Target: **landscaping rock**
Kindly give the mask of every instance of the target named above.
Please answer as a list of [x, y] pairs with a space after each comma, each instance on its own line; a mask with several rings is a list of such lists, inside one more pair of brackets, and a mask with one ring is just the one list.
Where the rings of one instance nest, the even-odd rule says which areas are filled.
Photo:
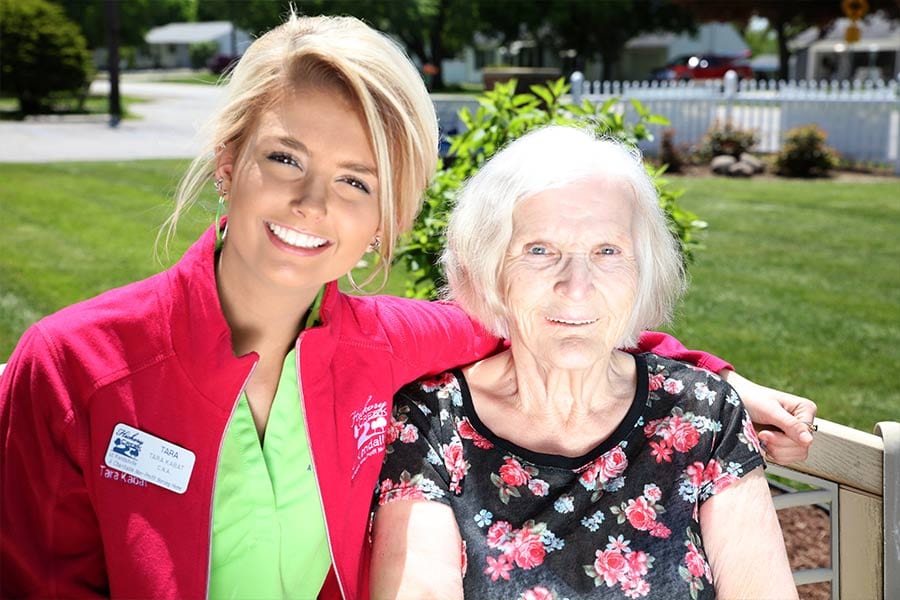
[[734, 177], [750, 177], [756, 173], [753, 166], [742, 161], [738, 161], [727, 167], [727, 175]]
[[711, 172], [722, 175], [727, 175], [730, 167], [737, 162], [735, 157], [728, 155], [721, 155], [713, 158], [710, 164]]
[[743, 152], [739, 158], [739, 162], [741, 162], [750, 165], [753, 169], [755, 174], [762, 173], [765, 169], [765, 163], [760, 159], [754, 155], [747, 152]]

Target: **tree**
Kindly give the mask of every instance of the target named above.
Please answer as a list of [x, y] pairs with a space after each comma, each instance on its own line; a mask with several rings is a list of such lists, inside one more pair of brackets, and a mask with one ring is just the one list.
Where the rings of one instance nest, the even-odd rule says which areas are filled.
[[83, 37], [77, 25], [68, 19], [60, 7], [45, 0], [0, 0], [0, 62], [4, 91], [10, 91], [17, 97], [22, 115], [39, 113], [53, 92], [65, 92], [77, 95], [86, 87], [90, 72], [90, 57]]
[[[766, 18], [776, 33], [780, 67], [779, 72], [779, 79], [788, 79], [787, 69], [789, 54], [787, 45], [790, 39], [809, 26], [819, 26], [824, 32], [839, 18], [843, 16], [842, 3], [837, 0], [828, 1], [792, 0], [673, 0], [702, 21], [721, 21], [728, 20], [746, 24], [752, 15]], [[889, 16], [900, 16], [900, 2], [896, 0], [867, 0], [870, 12], [882, 11]]]
[[[194, 0], [129, 0], [117, 2], [120, 15], [121, 45], [126, 46], [137, 46], [144, 44], [144, 35], [153, 27], [170, 23], [194, 20]], [[92, 49], [106, 46], [105, 11], [105, 0], [51, 0], [56, 4], [62, 7], [69, 18], [79, 25], [87, 41], [87, 47]]]

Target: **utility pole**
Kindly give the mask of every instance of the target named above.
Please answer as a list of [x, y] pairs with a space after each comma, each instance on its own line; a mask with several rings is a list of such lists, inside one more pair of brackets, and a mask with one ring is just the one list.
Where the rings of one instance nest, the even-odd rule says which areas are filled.
[[105, 0], [105, 10], [106, 32], [108, 51], [109, 97], [109, 125], [114, 128], [118, 126], [122, 116], [119, 82], [120, 77], [119, 68], [120, 25], [119, 18], [119, 9], [117, 0]]

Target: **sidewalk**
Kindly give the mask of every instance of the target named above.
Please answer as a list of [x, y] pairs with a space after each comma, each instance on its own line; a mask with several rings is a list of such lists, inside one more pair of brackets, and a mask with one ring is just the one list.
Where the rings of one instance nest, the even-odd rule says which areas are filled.
[[[41, 162], [64, 161], [124, 160], [144, 158], [193, 158], [199, 151], [197, 132], [220, 100], [222, 90], [216, 86], [170, 83], [157, 83], [125, 80], [120, 86], [121, 94], [146, 98], [147, 102], [131, 104], [130, 110], [141, 118], [122, 121], [117, 128], [110, 128], [106, 118], [78, 116], [61, 119], [50, 118], [32, 121], [14, 122], [0, 122], [0, 162]], [[97, 94], [108, 94], [108, 81], [98, 80], [93, 82], [91, 92]]]

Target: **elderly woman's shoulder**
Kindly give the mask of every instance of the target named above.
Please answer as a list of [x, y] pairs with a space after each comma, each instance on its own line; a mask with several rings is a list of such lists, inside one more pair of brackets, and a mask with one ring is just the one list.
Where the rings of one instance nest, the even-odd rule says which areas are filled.
[[665, 393], [676, 395], [687, 395], [699, 401], [711, 403], [717, 398], [721, 398], [730, 404], [736, 404], [738, 397], [734, 389], [721, 377], [715, 373], [688, 363], [651, 353], [641, 354], [647, 365], [649, 391], [653, 392], [659, 390]]

